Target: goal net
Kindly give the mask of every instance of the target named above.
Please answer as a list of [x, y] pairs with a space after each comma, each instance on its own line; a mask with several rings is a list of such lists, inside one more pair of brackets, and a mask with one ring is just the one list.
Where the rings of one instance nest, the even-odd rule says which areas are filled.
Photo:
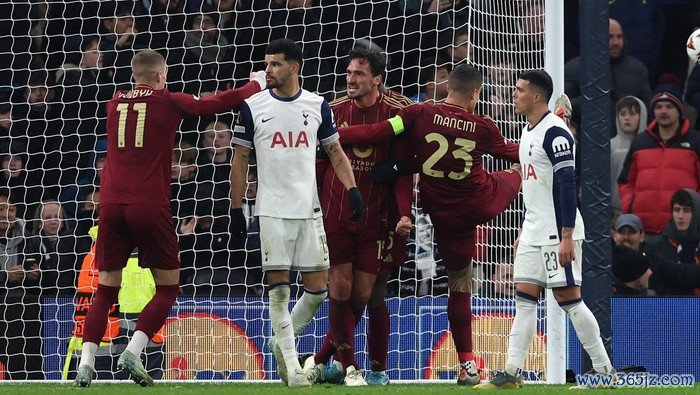
[[[49, 2], [16, 0], [3, 7], [6, 18], [0, 25], [0, 241], [0, 379], [65, 379], [73, 377], [80, 351], [83, 321], [97, 283], [91, 250], [98, 218], [100, 177], [106, 154], [105, 104], [117, 90], [131, 87], [129, 62], [136, 51], [149, 47], [165, 54], [168, 65], [168, 89], [202, 96], [245, 82], [250, 71], [264, 68], [264, 46], [272, 39], [287, 37], [303, 44], [302, 86], [329, 99], [344, 95], [346, 56], [354, 46], [372, 47], [387, 54], [387, 87], [417, 100], [442, 99], [446, 92], [446, 72], [459, 62], [470, 62], [483, 70], [485, 81], [478, 112], [491, 116], [507, 138], [517, 141], [523, 124], [511, 105], [511, 92], [519, 71], [544, 67], [544, 3], [538, 0], [455, 0], [445, 8], [440, 1], [404, 0], [337, 2], [323, 0], [265, 1], [244, 0]], [[275, 361], [265, 344], [271, 333], [263, 290], [257, 219], [251, 216], [256, 194], [255, 162], [250, 165], [245, 204], [250, 233], [245, 243], [236, 244], [227, 235], [229, 180], [233, 113], [213, 117], [183, 120], [173, 155], [171, 208], [181, 250], [181, 294], [163, 330], [148, 344], [145, 365], [156, 379], [276, 380]], [[408, 260], [391, 274], [387, 297], [391, 323], [387, 372], [392, 380], [454, 379], [458, 365], [447, 319], [447, 276], [432, 236], [432, 226], [414, 198], [415, 230], [407, 244]], [[514, 315], [511, 248], [523, 210], [518, 200], [504, 214], [478, 229], [473, 299], [475, 352], [484, 375], [505, 365], [509, 330]], [[124, 378], [111, 370], [135, 326], [135, 318], [153, 293], [153, 281], [133, 257], [126, 268], [119, 304], [110, 313], [108, 328], [98, 352], [98, 378]], [[545, 315], [540, 307], [537, 332], [525, 366], [527, 380], [546, 380]], [[328, 327], [326, 304], [297, 342], [301, 354], [319, 350]], [[367, 322], [364, 317], [358, 328], [356, 342], [360, 367], [369, 368], [366, 342]], [[505, 169], [507, 164], [489, 157], [485, 162], [489, 171]]]

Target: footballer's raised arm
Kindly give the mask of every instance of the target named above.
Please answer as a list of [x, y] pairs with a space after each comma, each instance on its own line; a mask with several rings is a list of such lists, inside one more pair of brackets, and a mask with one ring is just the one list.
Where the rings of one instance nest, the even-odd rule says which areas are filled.
[[181, 112], [187, 115], [192, 116], [212, 115], [231, 111], [236, 108], [247, 98], [260, 91], [260, 84], [256, 81], [251, 81], [239, 88], [227, 90], [214, 95], [200, 98], [194, 95], [179, 93], [171, 93], [170, 96], [175, 102]]
[[497, 158], [506, 160], [513, 163], [519, 163], [519, 144], [517, 143], [511, 142], [505, 139], [500, 130], [490, 118], [485, 117], [484, 119], [490, 132], [489, 135], [491, 138], [491, 147], [488, 153]]
[[357, 125], [347, 127], [339, 129], [342, 144], [367, 144], [380, 143], [388, 140], [404, 131], [404, 125], [402, 117], [398, 115], [394, 117], [377, 123]]

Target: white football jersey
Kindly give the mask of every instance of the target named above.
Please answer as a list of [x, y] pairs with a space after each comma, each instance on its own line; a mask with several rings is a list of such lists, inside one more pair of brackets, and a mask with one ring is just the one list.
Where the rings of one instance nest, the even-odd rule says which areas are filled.
[[314, 217], [314, 210], [321, 210], [317, 192], [315, 166], [317, 141], [324, 145], [339, 139], [332, 112], [327, 102], [320, 96], [302, 89], [292, 98], [280, 98], [269, 89], [251, 96], [241, 105], [239, 118], [241, 125], [235, 127], [232, 142], [239, 145], [254, 148], [257, 161], [258, 187], [255, 209], [255, 215], [292, 219], [310, 219]]
[[[570, 187], [572, 182], [574, 165], [574, 138], [564, 121], [550, 111], [532, 128], [526, 126], [523, 130], [520, 141], [519, 156], [523, 174], [522, 190], [525, 208], [525, 214], [520, 241], [535, 246], [558, 244], [560, 240], [560, 233], [566, 219], [565, 208], [575, 209], [575, 217], [571, 216], [569, 227], [574, 224], [573, 239], [577, 240], [584, 239], [585, 235], [583, 220], [576, 205], [576, 194], [567, 196], [568, 202], [562, 202], [561, 177], [566, 173], [566, 183]], [[558, 175], [554, 175], [561, 170], [566, 170]], [[575, 181], [573, 187], [575, 192]]]

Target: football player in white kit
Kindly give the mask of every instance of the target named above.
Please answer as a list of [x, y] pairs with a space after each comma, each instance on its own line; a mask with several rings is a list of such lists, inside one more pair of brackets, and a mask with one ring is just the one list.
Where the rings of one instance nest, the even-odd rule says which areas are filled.
[[[326, 150], [338, 178], [349, 191], [347, 203], [353, 213], [352, 220], [358, 220], [365, 206], [357, 188], [350, 162], [341, 147], [332, 112], [327, 102], [320, 96], [300, 88], [299, 75], [302, 59], [302, 49], [291, 40], [281, 39], [270, 42], [266, 49], [266, 89], [251, 97], [240, 106], [240, 124], [234, 130], [235, 153], [231, 173], [231, 232], [233, 237], [245, 237], [246, 223], [241, 207], [245, 186], [250, 148], [255, 148], [258, 174], [258, 191], [254, 215], [259, 215], [262, 264], [269, 286], [269, 313], [274, 335], [268, 343], [277, 360], [280, 377], [291, 387], [311, 386], [300, 367], [294, 339], [303, 331], [327, 296], [329, 257], [316, 183], [315, 168], [317, 142]], [[290, 313], [288, 308], [290, 297], [290, 269], [301, 272], [305, 291]]]
[[516, 313], [509, 337], [508, 357], [504, 372], [496, 372], [490, 383], [481, 384], [474, 387], [481, 389], [506, 388], [522, 388], [521, 370], [532, 339], [536, 330], [538, 298], [544, 288], [551, 288], [558, 303], [572, 321], [578, 337], [591, 359], [595, 372], [603, 374], [615, 374], [601, 338], [599, 327], [593, 314], [581, 299], [581, 281], [582, 243], [585, 236], [583, 221], [577, 207], [577, 192], [574, 169], [574, 138], [564, 121], [548, 109], [548, 103], [553, 91], [553, 84], [550, 76], [542, 69], [522, 73], [519, 77], [513, 95], [516, 113], [526, 116], [528, 123], [521, 135], [519, 154], [523, 178], [522, 188], [525, 208], [525, 217], [514, 247], [516, 251], [514, 271]]

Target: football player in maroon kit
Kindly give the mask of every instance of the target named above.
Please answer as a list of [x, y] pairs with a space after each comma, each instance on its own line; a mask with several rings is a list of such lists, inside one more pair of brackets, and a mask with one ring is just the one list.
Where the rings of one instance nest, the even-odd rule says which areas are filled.
[[118, 360], [118, 368], [130, 374], [133, 380], [143, 386], [153, 385], [153, 380], [142, 365], [140, 357], [147, 342], [163, 325], [179, 292], [179, 251], [170, 208], [170, 181], [171, 159], [176, 132], [183, 117], [209, 115], [231, 111], [237, 107], [248, 97], [260, 91], [265, 85], [265, 72], [251, 73], [251, 81], [243, 87], [203, 98], [183, 93], [171, 93], [165, 87], [167, 68], [163, 55], [151, 50], [143, 50], [134, 55], [131, 65], [136, 86], [131, 90], [117, 92], [107, 105], [107, 130], [108, 140], [107, 155], [101, 187], [100, 218], [100, 230], [96, 246], [96, 264], [99, 271], [99, 284], [85, 321], [84, 341], [77, 375], [74, 384], [83, 387], [90, 386], [94, 373], [94, 354], [105, 331], [109, 309], [117, 302], [121, 281], [121, 272], [134, 248], [138, 247], [140, 265], [150, 269], [156, 285], [156, 293], [138, 317], [135, 334]]
[[448, 80], [448, 96], [442, 104], [418, 104], [406, 107], [393, 118], [373, 125], [355, 126], [340, 131], [342, 144], [372, 143], [386, 140], [396, 134], [407, 133], [416, 152], [412, 167], [420, 170], [419, 190], [424, 211], [429, 214], [434, 225], [436, 242], [439, 246], [448, 275], [448, 318], [460, 365], [457, 384], [477, 384], [480, 378], [473, 354], [471, 326], [472, 260], [475, 244], [475, 230], [478, 225], [488, 222], [506, 209], [517, 196], [521, 183], [520, 165], [515, 165], [510, 169], [489, 174], [483, 167], [482, 156], [486, 154], [512, 162], [518, 162], [518, 144], [506, 141], [496, 126], [489, 118], [473, 114], [482, 86], [482, 77], [477, 69], [463, 63], [452, 71]]
[[[366, 213], [356, 222], [349, 221], [352, 213], [348, 204], [348, 193], [331, 168], [322, 160], [318, 167], [321, 190], [321, 199], [330, 257], [330, 284], [329, 331], [320, 351], [305, 360], [304, 368], [310, 381], [317, 381], [324, 375], [323, 370], [331, 355], [335, 354], [337, 363], [328, 367], [335, 369], [330, 375], [343, 377], [346, 385], [387, 384], [388, 380], [385, 370], [389, 331], [389, 314], [384, 300], [388, 270], [382, 266], [389, 245], [402, 243], [405, 249], [405, 240], [388, 239], [390, 230], [404, 238], [411, 230], [412, 174], [400, 176], [392, 183], [378, 182], [373, 177], [372, 170], [374, 166], [387, 160], [410, 155], [407, 139], [397, 139], [390, 142], [348, 145], [344, 148], [353, 168], [355, 178], [366, 205]], [[410, 101], [397, 93], [386, 94], [381, 91], [386, 66], [383, 54], [364, 48], [351, 50], [346, 75], [347, 95], [330, 103], [338, 128], [360, 124], [375, 123], [393, 117]], [[368, 335], [368, 345], [372, 371], [366, 381], [359, 373], [354, 353], [354, 337], [355, 329], [373, 292], [372, 304], [368, 306], [370, 327]], [[395, 225], [400, 219], [402, 226], [395, 229]], [[375, 283], [381, 271], [381, 281]]]

